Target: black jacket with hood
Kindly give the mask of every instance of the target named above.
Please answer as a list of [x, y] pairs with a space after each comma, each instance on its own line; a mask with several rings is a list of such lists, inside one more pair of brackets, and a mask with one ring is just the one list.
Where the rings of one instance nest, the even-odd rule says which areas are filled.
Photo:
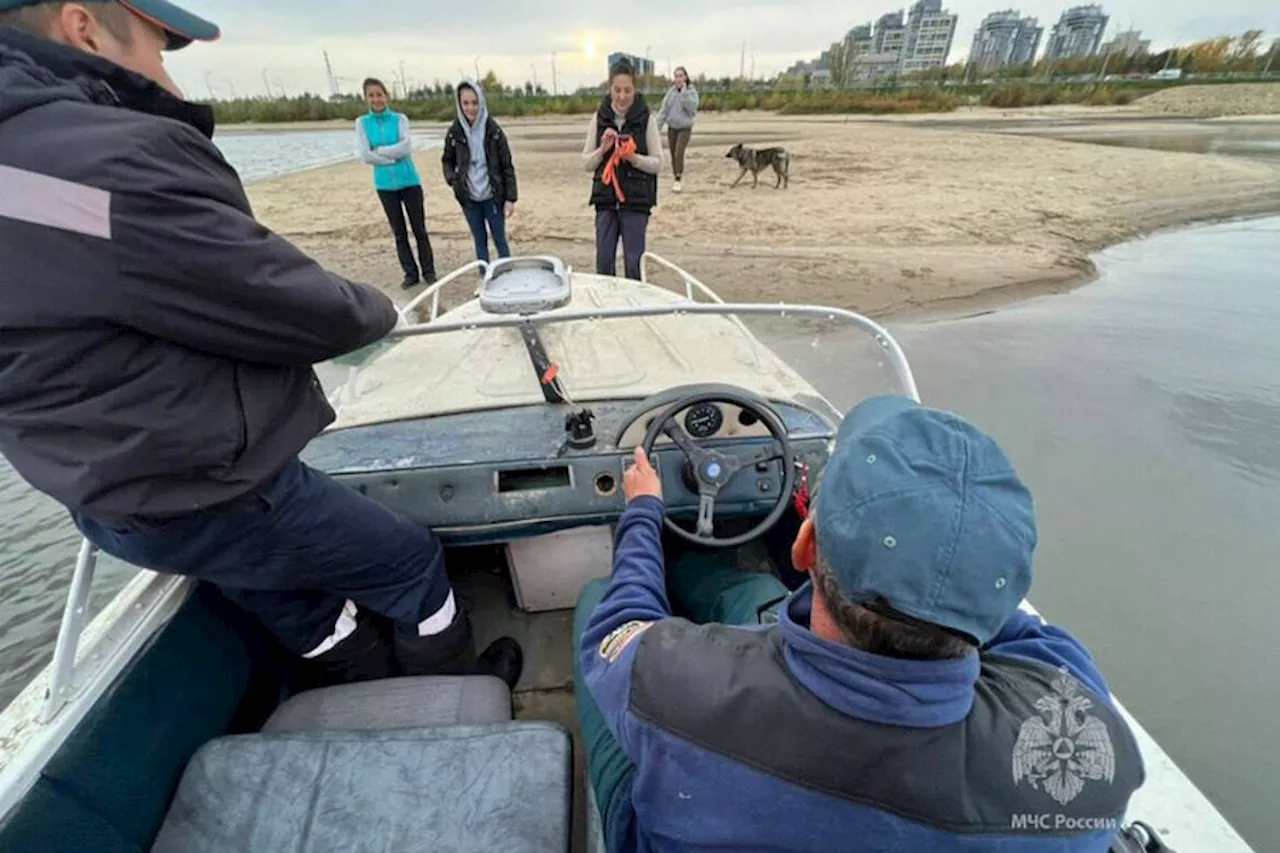
[[180, 100], [153, 83], [104, 59], [0, 26], [0, 451], [29, 483], [74, 510], [104, 521], [179, 515], [235, 499], [269, 479], [334, 418], [310, 365], [369, 344], [387, 334], [397, 320], [393, 304], [380, 292], [333, 275], [255, 220], [238, 176], [212, 144], [213, 118], [210, 109]]
[[491, 197], [499, 203], [519, 201], [516, 176], [508, 138], [498, 122], [488, 115], [487, 105], [482, 87], [473, 81], [466, 81], [455, 87], [455, 105], [457, 117], [446, 134], [442, 156], [444, 181], [452, 188], [459, 203], [465, 206], [471, 199], [467, 177], [471, 162], [471, 150], [469, 142], [469, 124], [462, 113], [460, 101], [461, 89], [466, 85], [476, 91], [480, 105], [480, 116], [485, 128], [483, 139]]

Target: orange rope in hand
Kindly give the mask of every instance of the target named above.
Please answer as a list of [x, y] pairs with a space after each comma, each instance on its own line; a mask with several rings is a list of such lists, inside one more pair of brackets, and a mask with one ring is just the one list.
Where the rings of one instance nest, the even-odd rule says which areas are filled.
[[617, 200], [621, 203], [625, 203], [626, 199], [620, 182], [617, 178], [616, 171], [618, 166], [628, 156], [636, 153], [637, 147], [634, 139], [627, 137], [618, 140], [602, 174], [602, 181], [604, 185], [613, 187]]

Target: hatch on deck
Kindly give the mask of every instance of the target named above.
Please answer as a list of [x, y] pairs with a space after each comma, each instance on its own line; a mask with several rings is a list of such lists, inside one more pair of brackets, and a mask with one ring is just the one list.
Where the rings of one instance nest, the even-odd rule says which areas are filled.
[[481, 287], [479, 298], [481, 307], [486, 313], [503, 315], [514, 314], [526, 315], [556, 309], [569, 304], [572, 298], [572, 291], [568, 269], [560, 259], [548, 256], [501, 259], [490, 265]]

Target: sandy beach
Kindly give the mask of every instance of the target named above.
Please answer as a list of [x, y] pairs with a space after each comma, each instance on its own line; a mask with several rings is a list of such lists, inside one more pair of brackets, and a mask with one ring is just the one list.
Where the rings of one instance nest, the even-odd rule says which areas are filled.
[[[688, 157], [684, 194], [672, 194], [666, 173], [649, 231], [649, 249], [687, 268], [727, 299], [835, 304], [875, 315], [969, 308], [1067, 288], [1089, 279], [1089, 252], [1132, 236], [1172, 225], [1280, 210], [1280, 164], [1221, 156], [1106, 147], [1057, 140], [854, 118], [798, 118], [756, 114], [706, 115], [699, 120]], [[253, 184], [248, 192], [260, 219], [338, 272], [400, 294], [393, 245], [366, 166], [354, 162]], [[519, 176], [520, 202], [509, 231], [515, 254], [556, 254], [578, 268], [591, 269], [594, 261], [593, 211], [586, 205], [589, 178], [578, 165], [586, 118], [506, 120]], [[441, 275], [472, 259], [472, 245], [460, 210], [441, 176], [438, 150], [415, 155], [428, 192], [428, 222]], [[775, 190], [763, 174], [760, 187], [728, 188], [738, 172], [724, 152], [737, 141], [752, 145], [784, 144], [793, 155], [790, 190]], [[1019, 122], [1038, 113], [1018, 111]]]

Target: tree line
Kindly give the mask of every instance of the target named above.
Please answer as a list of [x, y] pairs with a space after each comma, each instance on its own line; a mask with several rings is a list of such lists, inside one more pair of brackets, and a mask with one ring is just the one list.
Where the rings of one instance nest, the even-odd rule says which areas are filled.
[[[1250, 30], [1240, 36], [1210, 39], [1157, 54], [1097, 56], [1045, 61], [981, 72], [962, 63], [850, 90], [851, 79], [833, 77], [832, 86], [813, 86], [811, 79], [781, 76], [771, 81], [697, 75], [693, 81], [703, 94], [702, 109], [709, 112], [759, 109], [792, 114], [815, 113], [873, 113], [947, 111], [963, 103], [980, 103], [1003, 107], [1055, 103], [1125, 103], [1164, 85], [1143, 80], [1102, 87], [1078, 85], [1082, 77], [1144, 77], [1168, 67], [1195, 74], [1214, 73], [1257, 74], [1268, 67], [1280, 74], [1280, 59], [1262, 51], [1262, 30]], [[306, 93], [288, 97], [261, 97], [211, 101], [218, 121], [224, 124], [346, 120], [352, 121], [367, 111], [361, 95], [351, 93], [328, 97]], [[585, 115], [595, 110], [608, 86], [605, 81], [569, 95], [551, 94], [537, 83], [505, 84], [491, 69], [482, 79], [491, 115], [498, 117], [550, 115]], [[454, 83], [439, 81], [398, 94], [395, 107], [414, 120], [446, 122], [455, 119]], [[661, 75], [650, 75], [636, 81], [649, 98], [659, 98], [671, 82]], [[833, 47], [832, 60], [848, 68], [848, 59]], [[935, 91], [945, 85], [947, 93]]]
[[[700, 108], [707, 113], [752, 110], [770, 111], [785, 115], [822, 114], [879, 114], [951, 111], [967, 103], [1011, 107], [1061, 103], [1122, 104], [1167, 85], [1148, 81], [1137, 84], [1105, 85], [1075, 83], [1030, 85], [1019, 80], [999, 84], [945, 87], [933, 85], [871, 89], [744, 89], [703, 94]], [[354, 97], [331, 99], [311, 94], [292, 97], [243, 99], [212, 103], [219, 124], [353, 120], [366, 112], [364, 104]], [[587, 115], [599, 107], [600, 94], [530, 97], [500, 92], [487, 101], [491, 115], [499, 118], [539, 115]], [[429, 96], [399, 99], [394, 106], [415, 121], [446, 122], [455, 119], [455, 105], [447, 90], [442, 96], [437, 90]]]

